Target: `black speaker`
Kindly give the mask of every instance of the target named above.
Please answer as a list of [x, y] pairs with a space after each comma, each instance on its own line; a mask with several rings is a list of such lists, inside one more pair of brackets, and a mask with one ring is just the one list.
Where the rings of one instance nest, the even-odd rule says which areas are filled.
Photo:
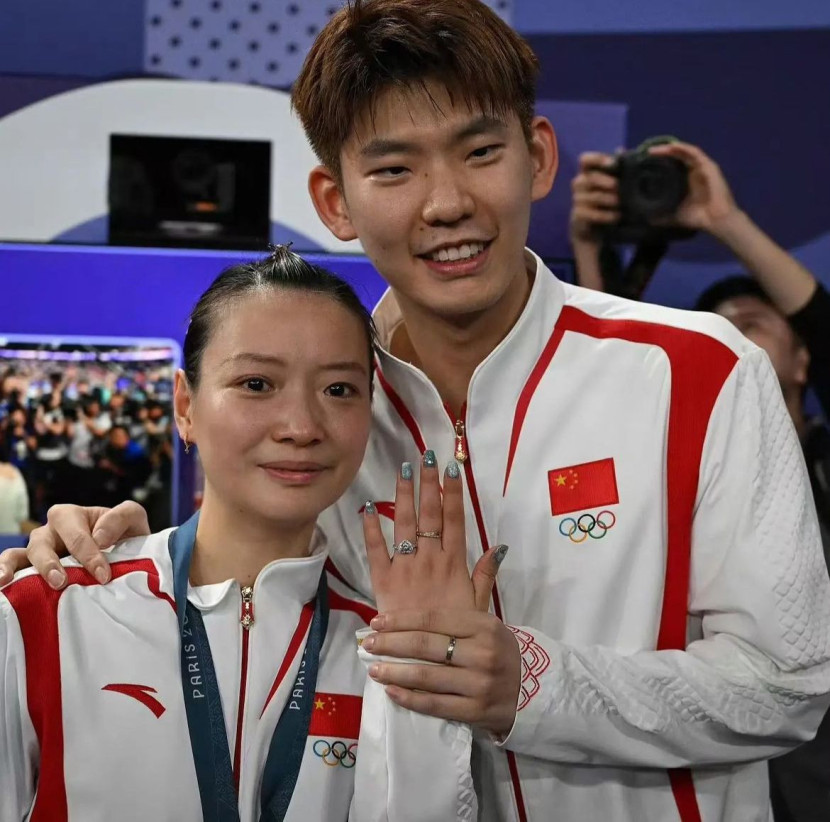
[[109, 243], [114, 245], [263, 250], [270, 242], [271, 143], [263, 141], [211, 139], [112, 134], [110, 138], [110, 160], [108, 194], [109, 214]]

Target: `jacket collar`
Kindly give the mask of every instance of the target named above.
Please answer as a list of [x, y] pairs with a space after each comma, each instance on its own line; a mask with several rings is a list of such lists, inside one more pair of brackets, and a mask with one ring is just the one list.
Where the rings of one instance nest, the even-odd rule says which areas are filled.
[[[538, 256], [527, 248], [525, 254], [529, 270], [536, 271], [528, 300], [517, 322], [503, 340], [477, 367], [471, 380], [468, 396], [468, 411], [475, 411], [478, 404], [476, 397], [516, 399], [524, 386], [538, 358], [549, 339], [565, 301], [565, 288]], [[380, 343], [379, 361], [383, 376], [420, 421], [422, 414], [433, 415], [435, 404], [442, 405], [436, 389], [422, 371], [390, 354], [388, 348], [393, 334], [403, 321], [393, 290], [388, 288], [373, 312]]]

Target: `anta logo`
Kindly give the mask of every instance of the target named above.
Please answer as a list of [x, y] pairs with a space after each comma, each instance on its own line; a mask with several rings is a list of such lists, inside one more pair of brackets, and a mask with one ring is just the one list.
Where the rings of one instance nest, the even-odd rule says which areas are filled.
[[616, 524], [616, 514], [609, 510], [602, 510], [597, 514], [585, 513], [589, 509], [603, 508], [620, 503], [613, 457], [600, 460], [568, 466], [548, 471], [548, 479], [552, 516], [559, 516], [584, 512], [577, 516], [565, 516], [558, 524], [559, 533], [574, 543], [581, 543], [588, 539], [602, 539]]
[[[394, 521], [395, 515], [395, 503], [393, 502], [381, 501], [383, 502], [375, 502], [376, 509], [379, 515]], [[363, 513], [365, 509], [365, 506], [361, 506], [359, 513]]]
[[118, 693], [133, 698], [145, 706], [159, 719], [165, 713], [166, 709], [156, 698], [150, 695], [157, 693], [156, 689], [149, 686], [133, 684], [109, 684], [102, 687], [102, 691], [108, 691]]

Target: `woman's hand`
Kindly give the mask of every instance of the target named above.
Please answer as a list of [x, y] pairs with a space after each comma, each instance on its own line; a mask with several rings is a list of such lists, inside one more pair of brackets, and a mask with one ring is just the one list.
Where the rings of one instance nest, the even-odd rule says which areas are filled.
[[[489, 550], [479, 561], [471, 575], [468, 569], [463, 492], [463, 483], [458, 463], [451, 462], [444, 473], [443, 499], [433, 452], [427, 450], [421, 463], [419, 505], [416, 515], [413, 468], [410, 463], [404, 463], [398, 476], [395, 501], [394, 547], [391, 557], [381, 529], [379, 517], [371, 502], [366, 504], [364, 515], [364, 534], [374, 593], [379, 612], [448, 608], [461, 611], [487, 611], [498, 565], [506, 550], [500, 546]], [[405, 554], [408, 544], [415, 550]]]
[[[521, 680], [521, 652], [512, 631], [487, 610], [496, 574], [508, 546], [491, 547], [477, 563], [472, 575], [468, 572], [462, 481], [458, 465], [451, 462], [444, 474], [443, 501], [433, 452], [426, 452], [421, 469], [419, 510], [416, 517], [411, 467], [405, 464], [397, 481], [394, 536], [396, 548], [391, 558], [374, 507], [367, 503], [364, 528], [370, 571], [380, 614], [370, 623], [375, 632], [363, 639], [363, 649], [379, 657], [422, 660], [425, 664], [399, 663], [379, 660], [368, 669], [372, 679], [386, 686], [387, 696], [399, 705], [423, 714], [473, 724], [504, 738], [514, 723]], [[406, 540], [417, 548], [413, 553], [400, 553]]]

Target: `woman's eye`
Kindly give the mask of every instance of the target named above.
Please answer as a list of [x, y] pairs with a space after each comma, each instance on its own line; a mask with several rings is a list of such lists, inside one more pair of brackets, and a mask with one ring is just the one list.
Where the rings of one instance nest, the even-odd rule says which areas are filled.
[[350, 398], [358, 395], [358, 392], [355, 386], [347, 383], [336, 383], [327, 387], [324, 392], [326, 395], [339, 398]]
[[260, 393], [266, 391], [268, 387], [268, 383], [262, 378], [248, 378], [243, 383], [244, 387], [248, 390], [255, 393]]

